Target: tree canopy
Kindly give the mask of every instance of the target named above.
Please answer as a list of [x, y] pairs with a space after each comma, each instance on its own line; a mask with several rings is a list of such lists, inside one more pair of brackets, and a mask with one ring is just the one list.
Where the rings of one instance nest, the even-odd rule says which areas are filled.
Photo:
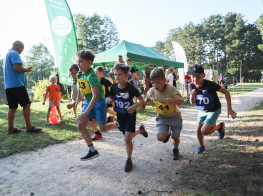
[[263, 43], [258, 27], [256, 23], [250, 24], [243, 20], [244, 15], [230, 12], [223, 16], [219, 14], [211, 16], [202, 20], [201, 23], [196, 25], [190, 22], [183, 27], [174, 28], [169, 31], [168, 36], [164, 42], [158, 41], [154, 48], [161, 53], [168, 57], [173, 57], [174, 51], [173, 52], [172, 42], [176, 41], [184, 48], [189, 66], [190, 65], [199, 64], [207, 68], [217, 69], [221, 73], [227, 76], [230, 75], [234, 75], [239, 78], [241, 60], [242, 62], [242, 76], [253, 79], [254, 78], [260, 79], [260, 71], [262, 70], [263, 56], [263, 51], [259, 50], [258, 45]]

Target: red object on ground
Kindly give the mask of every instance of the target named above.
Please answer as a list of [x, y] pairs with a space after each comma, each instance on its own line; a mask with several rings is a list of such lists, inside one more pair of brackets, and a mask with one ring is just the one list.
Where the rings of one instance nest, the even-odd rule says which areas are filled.
[[56, 110], [54, 104], [52, 106], [51, 113], [51, 117], [50, 124], [59, 124], [60, 123], [57, 119]]

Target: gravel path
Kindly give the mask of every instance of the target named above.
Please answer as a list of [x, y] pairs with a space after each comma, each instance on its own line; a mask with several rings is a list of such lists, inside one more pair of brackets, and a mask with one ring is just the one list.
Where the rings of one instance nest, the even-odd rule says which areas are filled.
[[[149, 137], [145, 139], [143, 136], [139, 135], [134, 139], [134, 147], [133, 156], [134, 170], [129, 173], [124, 173], [124, 166], [126, 158], [125, 145], [122, 134], [116, 129], [103, 134], [103, 140], [96, 141], [94, 144], [101, 156], [90, 161], [82, 162], [78, 159], [85, 154], [87, 148], [83, 140], [73, 141], [63, 144], [53, 145], [36, 151], [17, 154], [1, 159], [0, 160], [0, 195], [35, 195], [40, 196], [44, 195], [53, 196], [92, 195], [138, 195], [138, 190], [146, 195], [167, 194], [167, 190], [175, 193], [180, 179], [177, 173], [179, 167], [186, 164], [191, 160], [197, 159], [201, 155], [196, 155], [195, 151], [198, 146], [198, 142], [196, 136], [196, 127], [197, 111], [194, 106], [189, 108], [182, 109], [183, 129], [181, 133], [181, 142], [179, 147], [182, 158], [177, 161], [171, 160], [172, 152], [172, 142], [171, 140], [166, 144], [157, 141], [155, 133], [155, 118], [153, 117], [142, 122], [137, 122], [137, 125], [144, 123], [149, 133]], [[263, 100], [263, 88], [258, 90], [238, 95], [232, 96], [232, 102], [233, 108], [238, 114], [237, 121], [244, 116], [249, 111]], [[226, 102], [224, 97], [220, 99], [222, 104], [222, 113], [219, 118], [219, 121], [226, 121], [226, 127], [232, 126], [233, 120], [226, 117]], [[213, 140], [217, 139], [217, 134], [204, 138], [209, 152], [209, 146], [213, 144]]]

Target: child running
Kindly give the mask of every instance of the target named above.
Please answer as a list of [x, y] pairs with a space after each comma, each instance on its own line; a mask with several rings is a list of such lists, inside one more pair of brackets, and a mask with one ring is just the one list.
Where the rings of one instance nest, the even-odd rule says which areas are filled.
[[[69, 68], [69, 76], [73, 77], [72, 78], [71, 94], [71, 98], [73, 102], [75, 102], [77, 98], [78, 94], [77, 83], [77, 74], [79, 70], [78, 66], [76, 65], [78, 64], [71, 64]], [[76, 111], [77, 109], [75, 103], [73, 106], [73, 118], [76, 118]]]
[[59, 105], [60, 107], [60, 94], [59, 96], [60, 89], [59, 85], [56, 84], [57, 80], [57, 77], [55, 75], [51, 75], [49, 78], [49, 80], [51, 84], [47, 87], [46, 92], [43, 99], [43, 105], [45, 105], [46, 98], [48, 95], [49, 93], [49, 105], [46, 117], [46, 122], [44, 122], [48, 125], [50, 125], [49, 118], [53, 103], [56, 108], [59, 115], [59, 122], [63, 123], [60, 110]]
[[[179, 136], [180, 138], [180, 134], [182, 127], [182, 121], [181, 112], [176, 105], [182, 105], [184, 102], [182, 97], [180, 93], [173, 85], [166, 83], [165, 74], [162, 67], [158, 67], [153, 70], [150, 75], [150, 79], [153, 87], [149, 90], [146, 96], [145, 103], [141, 108], [144, 112], [146, 104], [151, 100], [155, 102], [157, 114], [156, 123], [156, 130], [157, 140], [166, 143], [169, 139], [171, 135], [174, 145], [172, 159], [176, 160], [180, 159], [179, 149], [178, 149], [180, 141]], [[171, 133], [172, 134], [168, 133], [170, 128]]]
[[192, 83], [189, 84], [190, 99], [190, 103], [192, 104], [196, 103], [196, 107], [199, 111], [197, 123], [197, 137], [200, 145], [196, 152], [198, 154], [202, 153], [205, 149], [204, 140], [204, 135], [209, 135], [213, 133], [217, 130], [219, 139], [223, 139], [225, 135], [225, 124], [226, 123], [222, 122], [216, 125], [216, 122], [221, 112], [221, 104], [217, 95], [217, 91], [224, 94], [227, 102], [228, 110], [228, 118], [230, 114], [234, 120], [237, 113], [232, 110], [231, 97], [229, 91], [215, 83], [204, 79], [205, 77], [204, 70], [202, 66], [198, 65], [195, 65], [189, 68], [188, 73], [191, 77]]
[[[99, 79], [104, 90], [104, 93], [106, 98], [109, 97], [109, 90], [112, 84], [109, 80], [105, 79], [103, 73], [103, 67], [101, 66], [99, 66], [95, 68], [95, 71]], [[91, 127], [95, 134], [94, 135], [91, 139], [93, 140], [91, 141], [102, 139], [102, 134], [98, 129], [96, 126], [97, 120], [96, 122], [96, 118], [92, 118], [94, 119], [88, 123], [90, 127]], [[116, 112], [113, 111], [109, 108], [112, 107], [112, 104], [107, 104], [107, 113], [109, 113], [115, 116], [117, 115]], [[113, 117], [111, 116], [110, 115], [107, 119], [107, 123], [112, 122], [113, 122]]]
[[95, 72], [91, 67], [95, 57], [94, 53], [90, 50], [84, 50], [77, 53], [78, 57], [78, 63], [79, 71], [77, 75], [78, 81], [78, 97], [75, 102], [67, 105], [67, 109], [71, 109], [75, 103], [77, 105], [80, 101], [81, 97], [80, 92], [84, 96], [83, 105], [84, 103], [81, 113], [77, 118], [77, 126], [81, 133], [81, 134], [89, 148], [89, 151], [86, 156], [82, 157], [80, 161], [85, 161], [99, 156], [98, 152], [93, 145], [91, 138], [86, 128], [87, 125], [90, 120], [92, 120], [94, 115], [99, 125], [101, 131], [107, 131], [116, 127], [117, 127], [118, 123], [108, 123], [106, 126], [106, 121], [107, 107], [104, 92], [99, 80]]
[[[126, 163], [124, 169], [125, 172], [129, 172], [132, 171], [133, 167], [131, 156], [132, 156], [133, 146], [132, 139], [140, 133], [146, 138], [148, 137], [148, 133], [145, 129], [144, 125], [141, 125], [139, 129], [135, 131], [136, 119], [136, 108], [140, 107], [145, 103], [142, 97], [137, 89], [131, 84], [126, 81], [129, 75], [130, 67], [121, 63], [119, 63], [114, 66], [114, 71], [116, 83], [111, 86], [110, 93], [110, 97], [107, 98], [107, 103], [111, 104], [114, 100], [115, 106], [114, 108], [117, 113], [117, 120], [119, 124], [119, 130], [123, 133], [126, 146], [127, 158]], [[139, 103], [133, 104], [133, 97], [137, 97], [139, 99]]]

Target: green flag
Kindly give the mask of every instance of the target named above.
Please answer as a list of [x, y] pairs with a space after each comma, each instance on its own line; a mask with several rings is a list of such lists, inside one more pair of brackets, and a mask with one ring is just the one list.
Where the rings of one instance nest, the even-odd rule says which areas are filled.
[[63, 84], [70, 85], [71, 87], [72, 82], [72, 78], [68, 76], [68, 69], [71, 64], [75, 62], [75, 54], [77, 51], [77, 42], [75, 30], [72, 15], [66, 0], [45, 0], [51, 30], [55, 52], [59, 76], [59, 82]]

